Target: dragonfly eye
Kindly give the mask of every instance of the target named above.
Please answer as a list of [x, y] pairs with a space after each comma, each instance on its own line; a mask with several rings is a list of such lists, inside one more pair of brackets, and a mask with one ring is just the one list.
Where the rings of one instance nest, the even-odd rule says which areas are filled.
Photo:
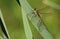
[[33, 9], [36, 10], [36, 8]]

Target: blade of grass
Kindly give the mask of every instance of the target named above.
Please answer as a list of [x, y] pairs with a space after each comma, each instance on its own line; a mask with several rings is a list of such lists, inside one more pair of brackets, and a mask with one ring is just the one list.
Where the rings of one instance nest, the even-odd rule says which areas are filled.
[[27, 39], [32, 39], [32, 33], [30, 28], [29, 25], [27, 18], [25, 14], [26, 13], [23, 9], [22, 7], [22, 14], [23, 20], [24, 28]]
[[43, 23], [41, 23], [41, 19], [37, 16], [34, 15], [36, 14], [32, 14], [33, 10], [32, 12], [32, 8], [27, 1], [28, 0], [20, 0], [21, 6], [24, 10], [26, 13], [23, 13], [27, 15], [25, 16], [29, 16], [28, 17], [34, 26], [38, 31], [44, 39], [53, 39], [53, 37], [48, 31]]
[[43, 0], [43, 3], [47, 5], [56, 9], [60, 10], [60, 5], [58, 5], [58, 4], [48, 0]]
[[[0, 14], [1, 24], [2, 30], [3, 32], [6, 37], [6, 38], [10, 39], [10, 36], [9, 36], [7, 28], [3, 18], [3, 16], [0, 8]], [[2, 25], [2, 23], [3, 23], [3, 24]]]

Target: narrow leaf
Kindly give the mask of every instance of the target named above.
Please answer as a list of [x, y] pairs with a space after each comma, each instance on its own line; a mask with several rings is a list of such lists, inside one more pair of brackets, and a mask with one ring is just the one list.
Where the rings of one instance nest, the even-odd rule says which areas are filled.
[[23, 20], [24, 28], [27, 39], [32, 39], [32, 33], [28, 22], [27, 18], [25, 14], [26, 13], [23, 9], [22, 7], [22, 14]]
[[26, 13], [25, 13], [27, 17], [28, 15], [28, 17], [34, 26], [38, 31], [44, 39], [53, 39], [52, 35], [48, 32], [44, 24], [42, 23], [40, 22], [42, 22], [40, 18], [38, 16], [34, 16], [36, 15], [31, 13], [33, 13], [32, 8], [27, 1], [28, 0], [20, 0], [21, 6], [24, 10]]

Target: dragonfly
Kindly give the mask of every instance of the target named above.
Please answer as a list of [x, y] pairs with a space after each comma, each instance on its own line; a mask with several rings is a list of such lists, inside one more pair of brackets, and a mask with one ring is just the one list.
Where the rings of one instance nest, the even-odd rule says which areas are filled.
[[[23, 13], [26, 14], [26, 15], [34, 26], [44, 39], [53, 39], [53, 36], [50, 34], [45, 26], [44, 21], [43, 23], [40, 15], [42, 13], [39, 14], [38, 10], [39, 11], [37, 8], [32, 9], [32, 8], [27, 1], [28, 0], [20, 0], [21, 6], [23, 7], [20, 7], [24, 9], [23, 10], [27, 13]], [[43, 12], [43, 14], [44, 14], [44, 13]]]
[[32, 11], [36, 16], [37, 14], [39, 18], [41, 16], [39, 15], [47, 14], [48, 16], [48, 14], [52, 15], [52, 13], [41, 12], [41, 10], [44, 10], [42, 9], [47, 8], [45, 7], [40, 9], [35, 8], [34, 7]]
[[40, 11], [36, 8], [34, 8], [33, 11], [33, 12], [36, 16], [37, 14], [39, 18], [40, 17], [39, 12]]

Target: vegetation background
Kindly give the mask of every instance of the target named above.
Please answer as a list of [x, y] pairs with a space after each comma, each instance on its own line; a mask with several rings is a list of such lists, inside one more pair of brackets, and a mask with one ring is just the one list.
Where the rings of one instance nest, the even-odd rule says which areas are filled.
[[[16, 0], [0, 0], [0, 8], [2, 12], [6, 25], [7, 28], [11, 39], [27, 39], [25, 35], [23, 24], [22, 16], [21, 7], [19, 5]], [[35, 8], [39, 9], [40, 12], [47, 13], [53, 13], [51, 14], [41, 14], [41, 16], [43, 20], [46, 25], [47, 28], [49, 32], [53, 35], [54, 39], [60, 39], [60, 10], [58, 10], [47, 5], [43, 3], [42, 4], [42, 0], [27, 0], [30, 5], [34, 8], [37, 7]], [[38, 31], [34, 28], [33, 24], [29, 21], [30, 26], [34, 37], [34, 39], [42, 39], [42, 38]], [[49, 0], [52, 1], [60, 5], [60, 0]], [[3, 38], [2, 34], [1, 27], [0, 30], [0, 34]], [[45, 8], [44, 9], [44, 7], [45, 7]], [[40, 11], [40, 9], [41, 9], [41, 10]]]

